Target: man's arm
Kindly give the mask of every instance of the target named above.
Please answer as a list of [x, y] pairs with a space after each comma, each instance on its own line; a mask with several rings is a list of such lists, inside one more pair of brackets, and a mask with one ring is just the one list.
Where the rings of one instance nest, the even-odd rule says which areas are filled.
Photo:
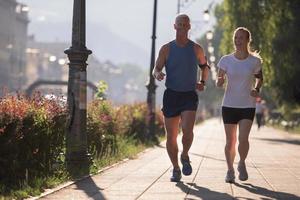
[[169, 48], [168, 44], [166, 44], [162, 46], [159, 52], [158, 58], [157, 58], [154, 69], [153, 70], [152, 75], [155, 76], [153, 77], [159, 81], [163, 80], [165, 75], [162, 71], [163, 67], [164, 67], [166, 62], [169, 49]]
[[200, 82], [198, 82], [197, 87], [198, 90], [202, 91], [204, 88], [206, 80], [207, 82], [209, 71], [209, 66], [206, 59], [203, 48], [198, 44], [195, 44], [194, 49], [196, 54], [197, 60], [198, 60], [201, 71], [200, 78]]
[[255, 76], [255, 84], [254, 88], [258, 90], [258, 93], [261, 87], [262, 87], [263, 81], [263, 74], [261, 69], [258, 73], [258, 74], [253, 75]]
[[257, 74], [253, 75], [255, 76], [255, 82], [254, 89], [252, 89], [250, 95], [254, 97], [255, 97], [259, 96], [260, 88], [262, 87], [263, 81], [263, 74], [261, 69]]

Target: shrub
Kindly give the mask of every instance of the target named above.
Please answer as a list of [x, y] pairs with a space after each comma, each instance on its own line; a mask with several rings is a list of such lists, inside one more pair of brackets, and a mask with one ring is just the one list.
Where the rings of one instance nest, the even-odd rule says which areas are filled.
[[88, 106], [87, 125], [87, 135], [88, 149], [89, 153], [91, 153], [94, 158], [100, 158], [103, 156], [113, 154], [117, 151], [117, 144], [116, 139], [117, 129], [117, 125], [114, 118], [114, 110], [112, 106], [108, 101], [102, 100], [95, 100]]
[[[67, 113], [65, 104], [61, 104], [60, 99], [51, 98], [47, 99], [37, 94], [32, 98], [28, 98], [20, 95], [16, 97], [8, 95], [0, 99], [0, 193], [5, 194], [9, 194], [15, 197], [19, 198], [39, 193], [46, 185], [51, 185], [56, 174], [56, 178], [66, 177], [67, 173], [64, 167], [64, 159], [62, 154], [65, 150], [65, 129], [67, 118]], [[106, 161], [110, 157], [131, 154], [123, 151], [130, 151], [130, 145], [135, 147], [150, 142], [145, 140], [144, 136], [147, 126], [147, 105], [144, 103], [115, 107], [108, 101], [98, 99], [89, 104], [87, 112], [87, 134], [88, 152], [91, 153], [94, 160]], [[161, 115], [158, 115], [156, 124], [158, 132], [163, 132], [162, 120]]]
[[5, 181], [6, 185], [14, 185], [19, 182], [25, 180], [27, 181], [29, 177], [43, 176], [50, 173], [52, 170], [52, 166], [57, 162], [57, 158], [64, 148], [64, 129], [60, 128], [64, 126], [66, 119], [66, 113], [65, 108], [61, 107], [55, 100], [46, 100], [40, 96], [36, 96], [32, 100], [23, 96], [6, 96], [0, 100], [0, 172], [1, 182]]

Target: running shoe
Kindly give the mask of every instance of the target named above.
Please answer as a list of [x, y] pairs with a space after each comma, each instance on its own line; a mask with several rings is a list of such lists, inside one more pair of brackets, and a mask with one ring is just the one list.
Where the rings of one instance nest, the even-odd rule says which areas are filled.
[[233, 169], [232, 170], [228, 170], [225, 178], [225, 182], [228, 183], [234, 183], [235, 181], [235, 173]]
[[187, 176], [191, 175], [192, 171], [192, 165], [191, 167], [189, 157], [185, 158], [182, 157], [182, 154], [180, 159], [183, 166], [182, 169], [182, 173]]
[[173, 169], [173, 171], [172, 175], [170, 179], [171, 182], [179, 182], [180, 181], [182, 176], [181, 175], [181, 170], [179, 169]]
[[248, 179], [248, 175], [245, 163], [243, 162], [239, 162], [237, 170], [238, 170], [239, 174], [239, 180], [244, 181], [246, 181]]

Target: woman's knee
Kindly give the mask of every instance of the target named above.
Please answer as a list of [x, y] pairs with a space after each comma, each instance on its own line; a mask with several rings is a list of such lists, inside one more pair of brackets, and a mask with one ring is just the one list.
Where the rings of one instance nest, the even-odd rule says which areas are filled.
[[235, 149], [236, 141], [234, 140], [230, 141], [227, 141], [225, 146], [225, 150], [228, 151], [234, 151]]
[[249, 144], [249, 142], [248, 137], [239, 137], [239, 145], [245, 145]]

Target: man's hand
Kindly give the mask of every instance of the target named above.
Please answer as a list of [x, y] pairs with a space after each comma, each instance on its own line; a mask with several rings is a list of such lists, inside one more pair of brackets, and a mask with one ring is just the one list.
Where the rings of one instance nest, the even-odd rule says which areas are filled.
[[153, 74], [154, 78], [158, 80], [159, 81], [163, 80], [165, 76], [165, 74], [164, 73], [160, 71], [159, 73], [159, 71], [155, 71]]
[[217, 87], [222, 87], [225, 81], [225, 78], [223, 76], [219, 76], [217, 79], [216, 84]]
[[196, 89], [199, 91], [203, 91], [205, 88], [205, 84], [201, 82], [197, 82], [199, 83], [196, 83]]

